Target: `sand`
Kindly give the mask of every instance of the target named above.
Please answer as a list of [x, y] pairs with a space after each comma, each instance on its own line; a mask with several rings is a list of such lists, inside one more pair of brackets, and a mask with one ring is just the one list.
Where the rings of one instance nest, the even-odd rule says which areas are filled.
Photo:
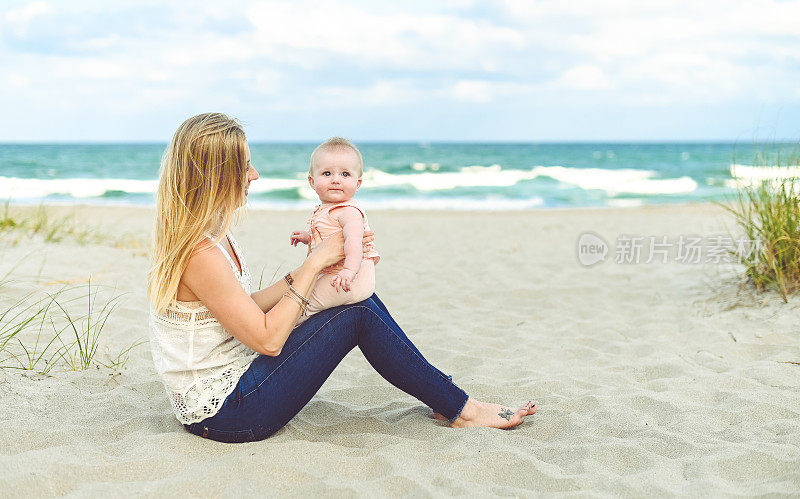
[[[356, 350], [347, 356], [311, 402], [284, 429], [263, 442], [224, 445], [188, 434], [173, 416], [146, 344], [135, 349], [120, 373], [104, 367], [42, 374], [0, 368], [0, 490], [5, 497], [56, 496], [246, 496], [281, 495], [368, 496], [376, 494], [419, 496], [518, 496], [571, 493], [606, 495], [800, 495], [800, 357], [797, 297], [785, 303], [775, 294], [756, 295], [740, 285], [740, 269], [733, 265], [667, 263], [615, 264], [612, 243], [620, 234], [645, 235], [720, 234], [729, 220], [713, 205], [488, 213], [375, 211], [369, 213], [383, 259], [377, 268], [378, 294], [425, 356], [476, 399], [518, 405], [533, 399], [541, 410], [515, 430], [473, 429], [455, 430], [431, 418], [427, 407], [383, 381]], [[13, 240], [0, 233], [0, 276], [15, 263], [18, 281], [2, 289], [2, 304], [54, 282], [92, 280], [127, 293], [101, 335], [102, 349], [112, 353], [147, 335], [147, 306], [144, 293], [145, 254], [141, 249], [112, 247], [106, 244], [45, 243], [40, 238]], [[275, 280], [299, 263], [304, 251], [288, 246], [289, 232], [303, 225], [307, 213], [251, 211], [236, 231], [255, 279]], [[146, 208], [79, 208], [77, 217], [108, 232], [147, 239], [152, 212]], [[576, 239], [589, 229], [612, 244], [609, 260], [587, 269], [576, 258]]]

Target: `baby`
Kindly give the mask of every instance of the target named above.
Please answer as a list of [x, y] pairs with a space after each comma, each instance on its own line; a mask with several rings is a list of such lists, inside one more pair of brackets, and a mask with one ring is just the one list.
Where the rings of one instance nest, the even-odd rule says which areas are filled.
[[342, 230], [344, 238], [344, 260], [323, 270], [319, 276], [309, 299], [310, 303], [305, 312], [298, 321], [298, 325], [319, 311], [341, 305], [355, 303], [368, 298], [375, 292], [375, 266], [380, 258], [372, 242], [362, 247], [363, 233], [370, 229], [366, 215], [353, 198], [362, 183], [363, 164], [361, 154], [354, 144], [342, 137], [333, 137], [318, 146], [311, 155], [308, 181], [319, 197], [322, 204], [316, 207], [309, 222], [311, 228], [307, 231], [293, 231], [290, 241], [293, 246], [302, 243], [309, 245], [311, 251], [315, 244], [310, 232], [316, 228], [323, 240]]

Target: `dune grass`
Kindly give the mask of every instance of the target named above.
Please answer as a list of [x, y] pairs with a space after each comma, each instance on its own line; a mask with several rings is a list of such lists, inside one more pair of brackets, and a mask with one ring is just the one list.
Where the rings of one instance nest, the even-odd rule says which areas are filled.
[[99, 226], [88, 226], [77, 219], [74, 214], [56, 215], [53, 209], [41, 205], [37, 207], [13, 207], [8, 199], [0, 212], [0, 234], [5, 233], [14, 234], [18, 237], [11, 242], [17, 245], [22, 237], [41, 237], [44, 242], [55, 243], [69, 239], [82, 245], [93, 244], [104, 244], [119, 248], [145, 250], [146, 244], [139, 238], [131, 234], [113, 235], [103, 232]]
[[262, 289], [266, 286], [276, 282], [276, 279], [280, 270], [280, 267], [276, 267], [273, 271], [271, 276], [268, 280], [264, 281], [264, 276], [267, 268], [266, 265], [262, 265], [259, 276], [258, 284], [257, 285], [257, 289]]
[[[88, 285], [73, 285], [65, 286], [54, 292], [37, 289], [27, 293], [18, 299], [0, 304], [0, 368], [17, 369], [47, 374], [53, 370], [83, 370], [93, 366], [101, 366], [116, 370], [123, 369], [132, 349], [142, 344], [142, 340], [135, 342], [115, 355], [105, 350], [106, 360], [101, 360], [98, 356], [102, 333], [110, 317], [117, 307], [122, 296], [107, 290], [100, 298], [100, 287], [91, 285], [91, 280]], [[7, 279], [0, 281], [0, 292], [11, 281]]]
[[[31, 293], [14, 302], [0, 313], [0, 367], [15, 367], [28, 370], [36, 370], [40, 363], [46, 364], [39, 371], [45, 373], [51, 369], [53, 364], [52, 360], [59, 354], [51, 349], [56, 337], [45, 343], [41, 340], [44, 325], [53, 300], [41, 297], [31, 300], [33, 294]], [[31, 330], [36, 330], [35, 339], [27, 342], [27, 346], [21, 340], [25, 332]], [[14, 347], [19, 347], [15, 353]]]
[[5, 201], [0, 220], [0, 231], [13, 231], [30, 237], [35, 236], [41, 236], [45, 242], [59, 242], [67, 238], [71, 238], [80, 244], [99, 243], [103, 242], [108, 238], [96, 228], [85, 227], [78, 223], [73, 215], [56, 216], [47, 208], [41, 205], [35, 208], [12, 209], [9, 201]]
[[[101, 350], [102, 334], [109, 319], [120, 304], [121, 295], [112, 289], [95, 285], [90, 279], [88, 284], [66, 283], [53, 292], [53, 283], [43, 284], [39, 279], [19, 278], [18, 267], [29, 255], [9, 266], [8, 270], [0, 273], [0, 368], [27, 370], [46, 374], [54, 370], [82, 370], [94, 366], [101, 366], [116, 370], [123, 369], [132, 350], [144, 342], [138, 341], [112, 355], [107, 347]], [[94, 227], [87, 227], [79, 222], [74, 215], [58, 216], [43, 205], [35, 208], [13, 207], [7, 201], [0, 211], [0, 237], [13, 245], [19, 244], [23, 237], [35, 237], [47, 243], [54, 243], [69, 239], [80, 244], [109, 244], [116, 247], [141, 248], [140, 244], [132, 237], [113, 238]], [[12, 286], [19, 292], [11, 293]], [[13, 293], [20, 297], [12, 300]]]
[[[62, 344], [61, 357], [72, 370], [81, 370], [90, 367], [97, 354], [100, 336], [110, 316], [118, 306], [121, 295], [115, 295], [98, 304], [97, 299], [97, 289], [93, 294], [90, 280], [87, 286], [86, 299], [86, 314], [80, 317], [70, 313], [57, 299], [54, 304], [60, 309], [64, 323], [62, 328], [57, 330], [56, 336]], [[64, 343], [62, 335], [65, 331], [70, 338], [70, 343]]]
[[[736, 197], [722, 206], [733, 216], [738, 228], [751, 243], [746, 251], [734, 255], [745, 268], [744, 277], [759, 291], [770, 289], [777, 291], [785, 302], [788, 297], [800, 289], [800, 198], [800, 179], [788, 175], [782, 178], [761, 181], [754, 184], [739, 187]], [[796, 148], [787, 158], [777, 154], [758, 153], [755, 165], [791, 169], [800, 168], [800, 156]]]

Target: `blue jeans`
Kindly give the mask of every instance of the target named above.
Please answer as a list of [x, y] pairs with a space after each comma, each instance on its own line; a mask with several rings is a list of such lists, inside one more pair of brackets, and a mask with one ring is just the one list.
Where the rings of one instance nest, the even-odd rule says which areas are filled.
[[358, 346], [373, 368], [391, 384], [415, 397], [452, 421], [459, 416], [468, 398], [467, 394], [452, 382], [452, 377], [444, 374], [427, 361], [392, 318], [381, 301], [374, 295], [359, 303], [341, 306], [321, 311], [293, 330], [279, 355], [274, 357], [259, 355], [240, 379], [234, 391], [226, 398], [218, 413], [202, 421], [184, 426], [191, 433], [222, 442], [244, 442], [264, 439], [276, 432], [292, 419], [310, 400], [349, 351]]

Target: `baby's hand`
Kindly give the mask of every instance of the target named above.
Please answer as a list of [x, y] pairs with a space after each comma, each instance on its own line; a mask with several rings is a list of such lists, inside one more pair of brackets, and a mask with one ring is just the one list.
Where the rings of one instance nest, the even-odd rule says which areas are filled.
[[302, 243], [307, 245], [310, 243], [311, 237], [309, 231], [294, 231], [291, 235], [290, 240], [290, 244], [296, 247], [298, 243]]
[[332, 286], [339, 292], [343, 290], [349, 293], [351, 284], [356, 274], [353, 270], [343, 269], [333, 277], [330, 282]]

